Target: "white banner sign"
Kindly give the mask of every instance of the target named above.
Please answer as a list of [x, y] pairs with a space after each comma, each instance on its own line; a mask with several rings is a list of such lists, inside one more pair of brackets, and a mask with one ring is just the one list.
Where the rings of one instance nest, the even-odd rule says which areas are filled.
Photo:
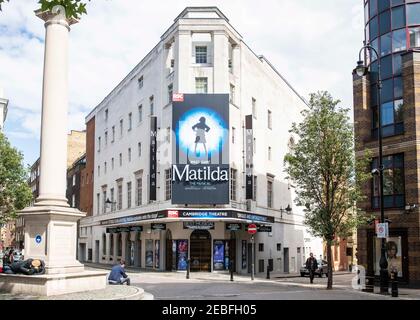
[[380, 238], [385, 238], [389, 237], [388, 223], [378, 223], [377, 228], [377, 237]]

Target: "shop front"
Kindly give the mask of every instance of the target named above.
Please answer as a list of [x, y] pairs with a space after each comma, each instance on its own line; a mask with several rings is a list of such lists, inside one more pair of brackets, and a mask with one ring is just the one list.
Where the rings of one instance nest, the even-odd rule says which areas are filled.
[[190, 261], [190, 272], [228, 272], [231, 265], [234, 271], [240, 270], [248, 257], [243, 257], [243, 242], [250, 243], [250, 236], [247, 232], [247, 224], [257, 222], [260, 232], [269, 232], [274, 221], [273, 217], [259, 215], [233, 210], [165, 210], [163, 211], [103, 221], [100, 223], [104, 226], [111, 225], [105, 228], [106, 235], [102, 238], [108, 239], [114, 246], [113, 250], [109, 250], [113, 261], [117, 261], [123, 259], [130, 265], [143, 268], [164, 271], [186, 271]]

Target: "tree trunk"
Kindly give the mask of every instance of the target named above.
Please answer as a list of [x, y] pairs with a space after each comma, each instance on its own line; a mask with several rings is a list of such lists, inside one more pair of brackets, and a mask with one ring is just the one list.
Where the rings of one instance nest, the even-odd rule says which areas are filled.
[[333, 283], [333, 277], [332, 258], [332, 250], [331, 248], [332, 242], [331, 240], [327, 240], [327, 254], [328, 272], [328, 280], [327, 289], [332, 289]]

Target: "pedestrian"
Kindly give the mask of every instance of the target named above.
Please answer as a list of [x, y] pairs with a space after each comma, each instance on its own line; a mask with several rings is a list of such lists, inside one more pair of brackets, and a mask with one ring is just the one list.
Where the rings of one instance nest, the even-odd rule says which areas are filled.
[[121, 259], [120, 264], [113, 266], [112, 268], [108, 278], [108, 283], [111, 284], [122, 284], [127, 283], [125, 284], [130, 285], [130, 280], [126, 273], [125, 272], [125, 261]]
[[313, 253], [310, 253], [310, 257], [306, 260], [306, 267], [309, 272], [310, 281], [311, 285], [313, 282], [315, 271], [317, 270], [318, 266], [317, 260], [314, 258]]

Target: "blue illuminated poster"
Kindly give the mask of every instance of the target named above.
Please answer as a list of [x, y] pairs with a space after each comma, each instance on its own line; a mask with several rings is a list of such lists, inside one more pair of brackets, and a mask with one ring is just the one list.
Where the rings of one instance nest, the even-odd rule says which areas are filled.
[[213, 260], [214, 264], [213, 266], [214, 270], [224, 270], [224, 258], [225, 260], [224, 251], [224, 241], [220, 240], [216, 240], [214, 241], [213, 252]]
[[178, 270], [185, 270], [187, 269], [188, 249], [188, 240], [178, 240], [177, 243], [177, 252]]
[[146, 239], [146, 251], [145, 253], [146, 267], [153, 267], [153, 240], [148, 239], [147, 241]]
[[173, 102], [172, 122], [173, 133], [175, 141], [172, 148], [174, 162], [172, 166], [172, 204], [229, 204], [229, 94], [183, 94], [182, 98]]
[[160, 258], [159, 260], [160, 254], [160, 240], [155, 240], [155, 268], [159, 268], [160, 266]]

